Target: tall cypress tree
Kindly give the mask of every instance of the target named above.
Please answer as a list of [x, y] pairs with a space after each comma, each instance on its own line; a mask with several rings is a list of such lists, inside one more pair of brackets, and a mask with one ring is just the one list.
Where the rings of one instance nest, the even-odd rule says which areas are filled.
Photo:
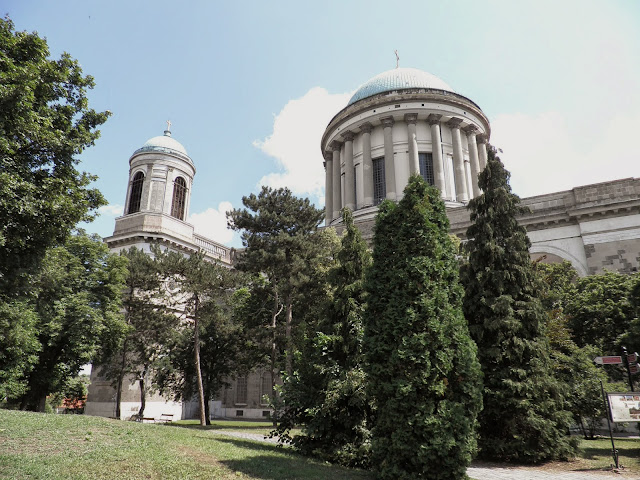
[[509, 173], [491, 148], [487, 165], [479, 177], [479, 186], [485, 193], [469, 202], [472, 224], [467, 231], [469, 262], [462, 267], [461, 278], [465, 289], [464, 312], [469, 324], [470, 333], [478, 346], [479, 358], [484, 375], [484, 408], [480, 415], [480, 456], [487, 459], [526, 462], [540, 462], [548, 459], [569, 457], [576, 449], [567, 434], [571, 418], [564, 404], [563, 389], [552, 374], [548, 341], [544, 332], [545, 313], [538, 295], [539, 286], [529, 255], [530, 242], [524, 229], [515, 218], [528, 210], [520, 204], [520, 199], [512, 193], [509, 184]]
[[456, 251], [448, 234], [449, 223], [438, 190], [427, 185], [421, 177], [413, 175], [399, 204], [384, 201], [377, 216], [374, 239], [373, 264], [367, 282], [369, 298], [365, 316], [364, 347], [370, 393], [377, 408], [372, 433], [372, 462], [382, 479], [462, 479], [476, 449], [475, 424], [481, 405], [481, 376], [475, 345], [471, 339], [462, 312], [462, 289], [459, 283]]

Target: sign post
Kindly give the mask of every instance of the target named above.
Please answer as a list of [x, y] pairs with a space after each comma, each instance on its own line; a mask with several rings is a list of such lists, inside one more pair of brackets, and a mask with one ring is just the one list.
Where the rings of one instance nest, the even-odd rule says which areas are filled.
[[612, 432], [611, 423], [610, 416], [611, 418], [611, 411], [609, 402], [609, 398], [605, 394], [605, 393], [602, 381], [601, 382], [601, 389], [603, 397], [603, 401], [605, 405], [605, 409], [607, 410], [607, 419], [610, 436], [612, 447], [612, 457], [613, 457], [616, 469], [619, 469], [619, 458], [618, 451], [615, 447], [614, 440]]

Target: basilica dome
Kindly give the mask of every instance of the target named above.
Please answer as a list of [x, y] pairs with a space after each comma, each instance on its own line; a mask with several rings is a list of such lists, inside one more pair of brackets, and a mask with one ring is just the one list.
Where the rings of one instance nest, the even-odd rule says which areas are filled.
[[418, 69], [410, 68], [396, 68], [381, 73], [373, 77], [358, 88], [348, 103], [348, 106], [362, 99], [370, 97], [380, 93], [406, 89], [434, 89], [447, 91], [455, 93], [453, 89], [441, 79], [427, 72]]

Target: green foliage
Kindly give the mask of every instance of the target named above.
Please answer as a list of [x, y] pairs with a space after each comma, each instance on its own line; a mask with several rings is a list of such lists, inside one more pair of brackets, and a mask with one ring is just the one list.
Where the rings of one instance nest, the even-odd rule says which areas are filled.
[[37, 359], [27, 377], [27, 390], [21, 397], [21, 407], [41, 411], [47, 394], [64, 389], [69, 379], [76, 376], [81, 368], [99, 355], [101, 346], [110, 338], [122, 332], [121, 295], [126, 274], [126, 261], [118, 256], [110, 254], [107, 247], [97, 235], [88, 236], [82, 232], [68, 238], [65, 245], [49, 249], [34, 283], [33, 311], [37, 316], [35, 329], [40, 347], [37, 355]]
[[628, 333], [635, 314], [631, 298], [632, 291], [640, 276], [623, 274], [614, 272], [606, 272], [577, 279], [573, 293], [565, 299], [565, 312], [569, 318], [569, 327], [572, 331], [574, 339], [579, 346], [590, 345], [598, 346], [602, 355], [619, 355], [622, 344], [622, 338]]
[[21, 299], [4, 302], [0, 299], [0, 399], [8, 398], [13, 399], [18, 398], [26, 392], [27, 386], [27, 375], [37, 361], [40, 345], [36, 337], [37, 315], [28, 299]]
[[[270, 352], [268, 353], [272, 383], [271, 401], [276, 400], [275, 384], [282, 346], [285, 350], [285, 369], [290, 376], [293, 372], [294, 346], [294, 324], [299, 322], [294, 319], [293, 309], [297, 300], [313, 297], [306, 295], [307, 291], [318, 286], [314, 273], [324, 257], [325, 236], [317, 233], [317, 228], [324, 215], [323, 211], [315, 208], [308, 199], [297, 198], [287, 188], [275, 190], [264, 186], [260, 193], [242, 197], [244, 209], [235, 209], [227, 213], [229, 227], [240, 232], [245, 250], [238, 257], [236, 268], [262, 277], [262, 281], [253, 282], [258, 287], [252, 290], [251, 304], [266, 306], [269, 312]], [[284, 310], [284, 336], [278, 318]]]
[[369, 297], [365, 317], [364, 344], [369, 391], [377, 408], [372, 433], [372, 462], [380, 478], [397, 479], [429, 478], [434, 479], [466, 479], [465, 472], [476, 450], [476, 417], [481, 408], [481, 376], [475, 344], [471, 341], [461, 308], [462, 290], [459, 284], [455, 247], [448, 235], [449, 223], [438, 190], [427, 185], [421, 177], [414, 175], [410, 179], [399, 204], [386, 201], [382, 203], [376, 220], [372, 268], [367, 283]]
[[538, 295], [540, 284], [533, 270], [528, 250], [530, 243], [524, 228], [518, 225], [516, 217], [525, 212], [518, 197], [512, 193], [508, 182], [509, 174], [491, 148], [487, 165], [479, 177], [479, 185], [485, 193], [469, 202], [472, 224], [467, 231], [469, 260], [461, 270], [461, 278], [465, 289], [464, 310], [470, 332], [478, 347], [478, 355], [484, 375], [484, 408], [480, 416], [480, 455], [486, 459], [526, 462], [537, 462], [557, 458], [566, 458], [575, 454], [575, 446], [567, 435], [572, 418], [564, 399], [566, 391], [554, 377], [548, 341], [545, 335], [545, 313]]
[[58, 60], [50, 60], [46, 41], [35, 33], [15, 32], [12, 21], [0, 18], [0, 247], [0, 292], [6, 294], [19, 292], [28, 286], [28, 275], [34, 271], [48, 247], [63, 243], [73, 227], [81, 220], [90, 220], [94, 215], [90, 212], [105, 203], [100, 191], [87, 187], [95, 177], [75, 170], [79, 160], [73, 157], [95, 142], [100, 135], [96, 128], [107, 120], [109, 112], [99, 113], [89, 108], [86, 93], [95, 85], [92, 77], [83, 75], [79, 64], [66, 53]]
[[[307, 334], [301, 347], [301, 361], [296, 363], [295, 375], [287, 376], [281, 394], [286, 411], [276, 432], [282, 437], [291, 440], [294, 446], [304, 453], [316, 456], [332, 462], [350, 466], [368, 467], [368, 455], [370, 434], [368, 424], [372, 411], [366, 392], [365, 375], [363, 369], [362, 339], [363, 333], [362, 317], [366, 301], [364, 286], [364, 275], [372, 260], [367, 247], [355, 225], [350, 210], [344, 209], [343, 216], [345, 231], [336, 258], [336, 263], [328, 272], [328, 282], [329, 294], [323, 296], [324, 304], [318, 319], [308, 325]], [[302, 425], [302, 434], [289, 438], [288, 433], [295, 425]]]
[[[114, 335], [104, 344], [99, 367], [103, 376], [111, 380], [116, 390], [116, 404], [115, 417], [121, 418], [120, 404], [124, 379], [126, 375], [131, 375], [139, 382], [141, 397], [141, 406], [138, 416], [144, 416], [146, 394], [153, 390], [153, 384], [146, 380], [158, 371], [161, 360], [169, 353], [169, 346], [179, 319], [171, 309], [170, 293], [165, 287], [164, 277], [159, 264], [155, 258], [136, 248], [132, 248], [120, 254], [123, 261], [127, 262], [128, 269], [123, 296], [124, 321], [120, 335]], [[161, 254], [154, 245], [153, 252]]]
[[[198, 393], [201, 424], [205, 425], [208, 420], [208, 401], [220, 388], [223, 384], [222, 378], [228, 369], [233, 367], [240, 355], [239, 346], [228, 345], [237, 329], [229, 323], [231, 317], [233, 292], [239, 285], [237, 272], [205, 258], [202, 252], [192, 254], [187, 256], [168, 250], [161, 252], [155, 249], [154, 254], [158, 259], [168, 288], [176, 300], [176, 310], [181, 316], [181, 325], [185, 327], [178, 344], [192, 353], [191, 369], [184, 367], [178, 359], [185, 356], [177, 354], [174, 358], [178, 370], [184, 375], [193, 375], [195, 379], [195, 390], [191, 380], [186, 377], [176, 383], [175, 376], [164, 376], [167, 380], [165, 387], [172, 388], [175, 394]], [[212, 357], [208, 362], [204, 361], [201, 351], [202, 344], [200, 336], [201, 331], [208, 336], [206, 344]], [[236, 356], [225, 359], [221, 355], [234, 352]], [[203, 365], [208, 366], [213, 370], [204, 373]], [[185, 340], [191, 340], [190, 348], [185, 346]], [[224, 366], [224, 370], [215, 370], [219, 366]], [[206, 377], [208, 373], [208, 384]]]

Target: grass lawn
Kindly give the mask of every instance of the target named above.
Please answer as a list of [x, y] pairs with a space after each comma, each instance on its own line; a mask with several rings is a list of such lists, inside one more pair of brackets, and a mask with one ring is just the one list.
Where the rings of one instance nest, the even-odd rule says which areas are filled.
[[[272, 429], [268, 422], [216, 421], [210, 426], [203, 428], [193, 421], [182, 421], [167, 425], [159, 424], [145, 424], [78, 415], [58, 415], [0, 410], [0, 479], [30, 480], [39, 479], [56, 480], [61, 479], [225, 479], [304, 480], [311, 479], [370, 480], [374, 477], [366, 472], [338, 467], [305, 458], [287, 449], [279, 448], [272, 444], [219, 435], [217, 429], [265, 435]], [[580, 457], [570, 462], [552, 462], [535, 468], [550, 471], [595, 471], [608, 469], [612, 462], [610, 439], [582, 441]], [[640, 478], [640, 439], [615, 439], [621, 462], [626, 468], [621, 478]]]
[[[215, 429], [185, 428], [171, 425], [145, 424], [85, 416], [45, 414], [0, 410], [0, 479], [45, 479], [49, 480], [86, 479], [261, 479], [269, 480], [290, 479], [317, 479], [360, 480], [371, 479], [367, 473], [333, 466], [311, 460], [271, 444], [222, 436], [215, 433]], [[237, 421], [234, 429], [244, 431], [251, 425]], [[256, 427], [264, 429], [265, 423]]]

